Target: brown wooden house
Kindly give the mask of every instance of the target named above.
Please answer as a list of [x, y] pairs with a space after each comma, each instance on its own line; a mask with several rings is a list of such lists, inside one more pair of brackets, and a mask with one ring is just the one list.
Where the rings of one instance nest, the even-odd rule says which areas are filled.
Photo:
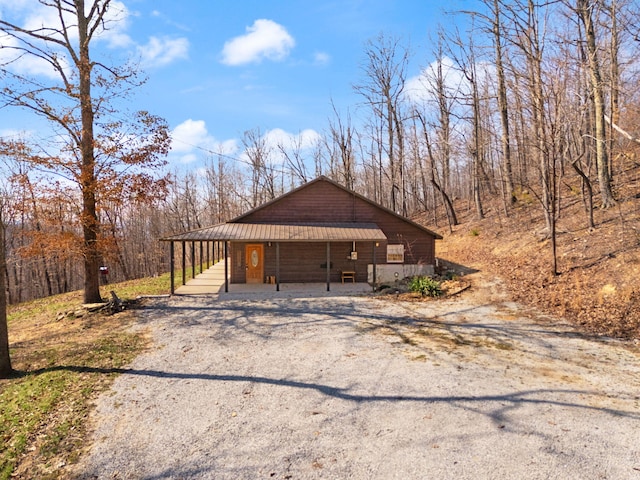
[[226, 223], [165, 238], [165, 241], [176, 242], [183, 242], [224, 242], [231, 283], [275, 283], [278, 290], [281, 283], [326, 282], [328, 290], [331, 282], [368, 282], [374, 285], [417, 274], [432, 274], [435, 261], [435, 240], [443, 237], [325, 177], [321, 176]]

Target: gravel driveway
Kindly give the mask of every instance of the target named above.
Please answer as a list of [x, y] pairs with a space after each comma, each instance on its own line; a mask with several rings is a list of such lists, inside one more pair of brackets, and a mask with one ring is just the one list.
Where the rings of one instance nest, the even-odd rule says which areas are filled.
[[566, 326], [509, 302], [500, 286], [474, 274], [474, 288], [452, 299], [427, 302], [407, 302], [369, 297], [295, 296], [245, 297], [178, 297], [155, 300], [143, 311], [138, 328], [149, 328], [155, 347], [137, 359], [100, 400], [92, 417], [95, 438], [78, 466], [79, 478], [132, 479], [315, 479], [640, 479], [640, 354], [629, 344], [585, 338]]

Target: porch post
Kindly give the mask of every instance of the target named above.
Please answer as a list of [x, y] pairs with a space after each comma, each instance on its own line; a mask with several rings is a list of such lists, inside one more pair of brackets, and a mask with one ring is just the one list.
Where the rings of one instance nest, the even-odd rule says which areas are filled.
[[376, 279], [377, 275], [376, 266], [376, 243], [374, 240], [373, 245], [373, 277], [372, 284], [373, 290], [375, 293], [376, 287]]
[[182, 240], [182, 285], [186, 285], [186, 242]]
[[170, 243], [170, 291], [171, 295], [173, 295], [175, 291], [174, 282], [175, 278], [175, 274], [174, 270], [175, 266], [174, 253], [174, 243], [172, 240]]
[[210, 266], [210, 241], [207, 241], [206, 244], [206, 258], [207, 270]]
[[203, 271], [203, 243], [201, 240], [199, 243], [199, 255], [200, 273], [204, 272]]
[[195, 243], [193, 240], [191, 243], [191, 253], [192, 273], [192, 279], [196, 278], [195, 277]]
[[228, 242], [224, 240], [224, 254], [225, 274], [225, 292], [229, 292], [228, 271]]
[[279, 242], [276, 242], [276, 291], [280, 291], [280, 246]]
[[326, 249], [326, 267], [327, 275], [326, 279], [327, 291], [330, 291], [330, 269], [331, 265], [330, 260], [330, 242], [327, 242]]

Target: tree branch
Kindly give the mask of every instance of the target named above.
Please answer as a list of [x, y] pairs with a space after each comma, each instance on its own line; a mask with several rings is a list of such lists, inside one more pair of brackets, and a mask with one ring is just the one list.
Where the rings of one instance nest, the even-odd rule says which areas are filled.
[[605, 121], [612, 126], [613, 130], [614, 129], [623, 136], [629, 140], [634, 142], [635, 143], [640, 144], [640, 138], [634, 136], [623, 129], [613, 122], [612, 122], [610, 118], [605, 114], [604, 117]]

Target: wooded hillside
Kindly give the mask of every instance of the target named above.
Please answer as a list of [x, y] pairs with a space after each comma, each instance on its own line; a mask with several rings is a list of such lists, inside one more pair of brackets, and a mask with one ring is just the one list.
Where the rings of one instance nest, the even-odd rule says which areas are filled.
[[438, 244], [438, 257], [494, 274], [504, 281], [515, 300], [524, 305], [535, 306], [556, 317], [562, 317], [588, 333], [640, 340], [640, 289], [637, 282], [640, 276], [640, 163], [631, 161], [625, 171], [626, 187], [614, 190], [619, 200], [615, 208], [595, 210], [595, 230], [584, 226], [585, 209], [578, 192], [565, 185], [558, 221], [558, 275], [552, 275], [548, 267], [550, 262], [549, 240], [546, 236], [542, 216], [534, 203], [521, 201], [506, 218], [498, 208], [489, 208], [484, 219], [476, 220], [467, 205], [460, 205], [461, 223]]

